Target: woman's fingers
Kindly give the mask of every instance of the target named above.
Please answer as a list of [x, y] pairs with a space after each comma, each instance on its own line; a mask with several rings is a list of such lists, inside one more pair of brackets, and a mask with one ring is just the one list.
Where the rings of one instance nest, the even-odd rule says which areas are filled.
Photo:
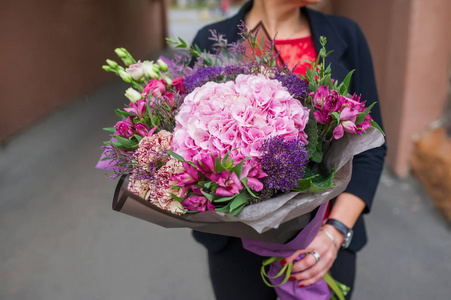
[[318, 234], [309, 246], [304, 250], [299, 250], [295, 252], [289, 257], [288, 257], [281, 262], [283, 264], [287, 264], [295, 260], [300, 254], [306, 253], [305, 257], [294, 263], [292, 269], [290, 280], [295, 281], [299, 281], [299, 286], [307, 286], [315, 283], [325, 275], [332, 265], [335, 260], [337, 254], [337, 250], [331, 240], [320, 231]]
[[296, 250], [292, 255], [288, 257], [283, 259], [281, 262], [282, 265], [286, 265], [292, 262], [298, 257], [302, 254], [306, 252], [306, 250]]

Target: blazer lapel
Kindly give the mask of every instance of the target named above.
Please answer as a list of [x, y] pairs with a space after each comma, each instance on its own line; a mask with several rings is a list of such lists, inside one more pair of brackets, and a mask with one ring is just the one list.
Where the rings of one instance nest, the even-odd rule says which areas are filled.
[[342, 58], [348, 47], [348, 45], [342, 37], [340, 32], [335, 28], [334, 24], [330, 22], [326, 15], [311, 9], [305, 7], [300, 10], [307, 16], [310, 26], [312, 37], [317, 53], [322, 48], [319, 40], [321, 36], [325, 36], [327, 38], [326, 51], [334, 50], [333, 51], [326, 60], [326, 64], [332, 64], [332, 74], [334, 78], [342, 82], [350, 70], [344, 63]]

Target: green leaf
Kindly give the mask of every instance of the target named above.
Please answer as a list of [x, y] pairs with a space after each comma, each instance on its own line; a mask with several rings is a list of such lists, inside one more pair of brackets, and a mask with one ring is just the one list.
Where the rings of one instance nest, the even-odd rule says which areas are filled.
[[235, 215], [239, 213], [244, 207], [248, 202], [249, 197], [245, 190], [244, 192], [243, 190], [237, 197], [231, 201], [230, 206], [230, 213], [231, 215]]
[[248, 183], [247, 177], [244, 178], [240, 180], [250, 195], [254, 197], [257, 197], [253, 192], [250, 187], [249, 187], [247, 183]]
[[373, 102], [369, 107], [365, 109], [365, 111], [361, 113], [357, 116], [355, 124], [357, 125], [363, 122], [365, 118], [370, 111], [372, 107], [377, 103], [375, 102]]
[[181, 201], [185, 200], [185, 197], [179, 197], [172, 193], [170, 194], [173, 199], [179, 202], [183, 202]]
[[316, 91], [318, 88], [318, 84], [316, 82], [312, 81], [310, 81], [309, 84], [309, 90], [314, 91]]
[[117, 139], [117, 141], [121, 146], [131, 150], [134, 150], [138, 148], [138, 143], [135, 141], [130, 140], [120, 136], [116, 135], [117, 136], [113, 136]]
[[333, 183], [333, 179], [335, 175], [336, 170], [334, 168], [331, 173], [326, 177], [325, 178], [318, 174], [306, 178], [302, 178], [302, 179], [298, 181], [298, 187], [293, 189], [293, 190], [298, 191], [303, 191], [307, 190], [312, 193], [317, 193], [329, 188], [335, 187]]
[[215, 196], [210, 194], [206, 192], [202, 189], [200, 189], [201, 193], [211, 202], [213, 202], [215, 197]]
[[139, 143], [143, 138], [141, 135], [135, 134], [132, 136], [137, 140], [138, 144], [139, 144]]
[[350, 83], [351, 78], [355, 70], [353, 70], [349, 72], [342, 83], [340, 84], [339, 89], [339, 94], [342, 96], [347, 96], [348, 92], [348, 88]]
[[316, 150], [312, 153], [309, 153], [309, 159], [313, 162], [317, 163], [321, 163], [322, 162], [323, 154], [321, 151]]
[[243, 159], [243, 160], [239, 162], [241, 163], [236, 164], [230, 171], [236, 174], [239, 179], [241, 176], [243, 166], [245, 159]]
[[310, 110], [309, 119], [308, 123], [306, 125], [305, 130], [304, 130], [307, 135], [308, 146], [307, 144], [306, 149], [309, 153], [312, 153], [316, 151], [316, 149], [318, 141], [318, 125], [314, 116], [313, 110]]
[[332, 112], [334, 113], [331, 113], [331, 116], [338, 121], [336, 122], [339, 123], [340, 123], [340, 113], [336, 112]]
[[227, 168], [227, 161], [229, 157], [230, 153], [230, 151], [226, 153], [223, 158], [221, 164], [226, 170]]
[[234, 195], [229, 197], [218, 198], [212, 201], [214, 203], [221, 203], [229, 201], [235, 198], [238, 195]]
[[121, 150], [128, 151], [134, 151], [135, 149], [128, 147], [125, 146], [118, 142], [112, 142], [112, 145], [116, 148], [117, 148]]
[[114, 127], [107, 127], [102, 129], [109, 132], [114, 132], [112, 133], [116, 132], [116, 128]]
[[307, 66], [306, 71], [306, 76], [305, 76], [308, 81], [311, 81], [312, 75], [311, 76], [312, 72], [312, 71], [309, 66]]
[[381, 127], [373, 120], [372, 119], [371, 124], [372, 126], [378, 130], [383, 134], [384, 137], [385, 135], [385, 134]]
[[228, 204], [223, 207], [217, 207], [216, 206], [215, 211], [226, 213], [228, 213], [230, 210], [230, 206], [231, 202], [228, 203]]
[[237, 197], [235, 197], [231, 203], [231, 210], [235, 209], [243, 204], [246, 204], [248, 201], [249, 197], [246, 191], [243, 190]]
[[171, 150], [167, 150], [167, 154], [168, 153], [177, 160], [181, 162], [184, 162], [185, 160], [182, 156], [176, 153]]
[[248, 203], [244, 203], [234, 209], [232, 209], [230, 210], [230, 214], [233, 216], [237, 215], [246, 205]]
[[331, 79], [331, 74], [327, 74], [323, 79], [321, 85], [328, 86], [333, 86], [332, 77]]
[[115, 111], [116, 115], [117, 115], [122, 118], [126, 118], [134, 114], [125, 111], [119, 110], [121, 109], [116, 109]]
[[223, 170], [225, 170], [225, 167], [222, 166], [221, 161], [219, 156], [220, 155], [216, 156], [215, 161], [215, 170], [218, 174], [219, 173]]

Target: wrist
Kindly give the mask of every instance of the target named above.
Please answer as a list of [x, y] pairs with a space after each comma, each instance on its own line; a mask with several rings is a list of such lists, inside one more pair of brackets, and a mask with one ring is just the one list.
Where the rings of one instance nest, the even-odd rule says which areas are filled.
[[323, 228], [329, 232], [332, 235], [336, 242], [339, 248], [343, 245], [344, 241], [345, 238], [343, 234], [334, 227], [328, 224], [325, 224], [321, 227]]
[[348, 227], [340, 221], [336, 219], [327, 219], [326, 224], [332, 227], [341, 234], [343, 239], [343, 243], [340, 245], [344, 248], [348, 248], [351, 242], [353, 234], [353, 229]]

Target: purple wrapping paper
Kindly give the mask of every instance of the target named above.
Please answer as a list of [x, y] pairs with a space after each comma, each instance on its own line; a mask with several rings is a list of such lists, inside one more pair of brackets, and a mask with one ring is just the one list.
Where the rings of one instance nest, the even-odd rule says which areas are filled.
[[[242, 241], [244, 248], [259, 255], [269, 257], [287, 257], [291, 255], [296, 251], [300, 249], [305, 249], [313, 240], [321, 227], [326, 209], [328, 203], [324, 203], [319, 208], [313, 220], [292, 240], [282, 245], [278, 244], [253, 240], [243, 238]], [[288, 281], [282, 285], [274, 288], [280, 300], [300, 300], [304, 299], [313, 300], [330, 300], [331, 293], [326, 282], [322, 279], [312, 285], [307, 287], [301, 288], [297, 287], [297, 281]], [[270, 265], [268, 276], [273, 277], [283, 268], [280, 262], [276, 261]], [[281, 282], [281, 278], [269, 279], [274, 286]], [[305, 255], [303, 254], [294, 261], [302, 259]]]

